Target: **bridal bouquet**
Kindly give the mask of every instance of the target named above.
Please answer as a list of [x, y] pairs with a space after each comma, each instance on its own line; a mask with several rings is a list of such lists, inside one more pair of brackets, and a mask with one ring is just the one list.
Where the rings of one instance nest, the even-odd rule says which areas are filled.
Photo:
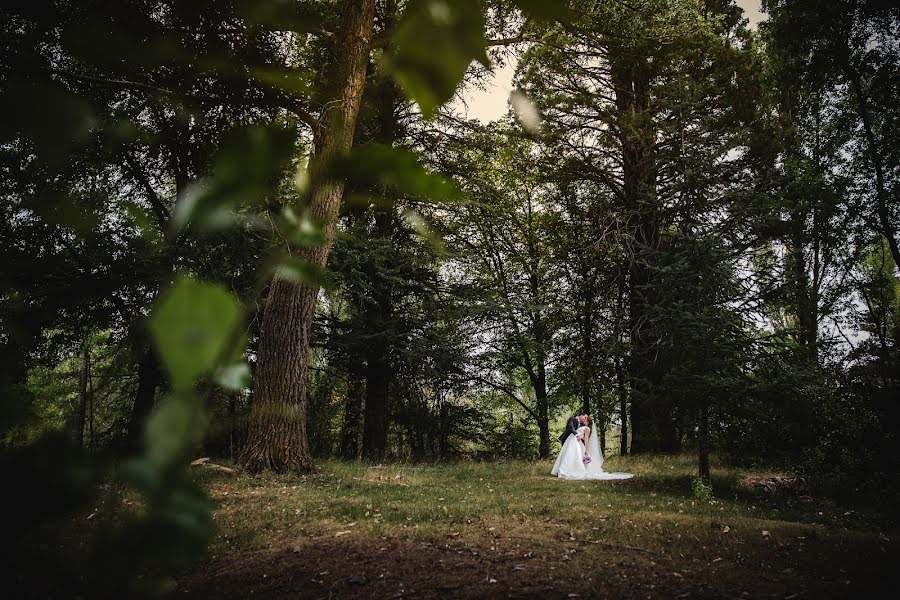
[[586, 453], [583, 456], [582, 460], [585, 465], [589, 464], [592, 460], [590, 454]]

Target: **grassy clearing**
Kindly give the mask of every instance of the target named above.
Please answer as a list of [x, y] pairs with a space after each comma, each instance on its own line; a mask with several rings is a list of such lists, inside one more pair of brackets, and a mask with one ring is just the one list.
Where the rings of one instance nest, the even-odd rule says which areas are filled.
[[[292, 549], [321, 563], [320, 548], [339, 555], [352, 551], [377, 554], [394, 544], [405, 561], [417, 561], [415, 548], [440, 548], [454, 556], [479, 557], [477, 562], [456, 569], [478, 570], [476, 565], [506, 556], [521, 560], [541, 557], [545, 581], [538, 577], [532, 583], [556, 592], [551, 572], [575, 568], [575, 551], [588, 572], [601, 563], [622, 571], [627, 563], [615, 557], [638, 555], [647, 561], [631, 564], [632, 578], [647, 583], [649, 592], [679, 589], [689, 583], [707, 591], [730, 581], [716, 574], [722, 566], [739, 567], [733, 588], [723, 587], [722, 595], [754, 587], [754, 578], [767, 583], [766, 595], [833, 592], [849, 591], [864, 580], [873, 566], [882, 563], [896, 551], [891, 525], [878, 515], [849, 511], [829, 503], [759, 497], [737, 484], [748, 472], [713, 464], [715, 498], [707, 503], [692, 497], [693, 456], [613, 457], [604, 468], [634, 472], [635, 479], [617, 482], [568, 482], [549, 477], [550, 462], [510, 462], [424, 465], [322, 462], [317, 474], [306, 477], [203, 474], [212, 496], [221, 504], [215, 516], [221, 530], [210, 551], [219, 561], [238, 554]], [[658, 566], [678, 575], [673, 582], [656, 581]], [[472, 585], [485, 577], [472, 572]], [[408, 573], [406, 586], [417, 579]], [[342, 570], [340, 559], [331, 568]]]

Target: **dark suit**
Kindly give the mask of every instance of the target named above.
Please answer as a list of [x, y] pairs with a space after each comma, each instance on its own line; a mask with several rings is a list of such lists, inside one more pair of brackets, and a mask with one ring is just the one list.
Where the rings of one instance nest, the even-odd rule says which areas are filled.
[[576, 415], [567, 420], [566, 428], [559, 438], [560, 443], [564, 443], [568, 436], [577, 434], [577, 430], [581, 425], [581, 423]]

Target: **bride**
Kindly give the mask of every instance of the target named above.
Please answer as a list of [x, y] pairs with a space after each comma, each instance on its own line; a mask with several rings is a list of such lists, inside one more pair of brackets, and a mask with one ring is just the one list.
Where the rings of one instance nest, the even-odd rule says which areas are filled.
[[591, 416], [583, 416], [582, 425], [565, 439], [558, 457], [550, 474], [561, 479], [578, 480], [619, 480], [633, 477], [632, 473], [606, 472], [602, 469], [604, 459], [599, 449], [598, 436], [592, 434], [592, 426], [593, 422]]

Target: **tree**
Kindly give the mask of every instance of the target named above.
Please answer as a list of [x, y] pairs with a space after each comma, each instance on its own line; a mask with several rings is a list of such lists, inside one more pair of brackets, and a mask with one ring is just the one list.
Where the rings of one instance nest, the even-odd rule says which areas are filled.
[[565, 174], [571, 181], [593, 188], [602, 203], [614, 197], [612, 224], [602, 221], [593, 238], [615, 246], [620, 259], [627, 310], [628, 360], [624, 360], [631, 406], [632, 452], [676, 451], [679, 447], [677, 406], [661, 386], [666, 371], [656, 354], [666, 335], [653, 320], [654, 307], [663, 302], [653, 281], [654, 263], [660, 260], [662, 235], [674, 223], [686, 221], [689, 228], [711, 216], [722, 206], [728, 176], [740, 171], [728, 155], [740, 144], [744, 115], [751, 114], [749, 62], [741, 46], [740, 11], [730, 4], [684, 3], [676, 4], [650, 1], [626, 6], [608, 3], [597, 6], [578, 5], [584, 16], [547, 33], [547, 42], [530, 47], [520, 68], [523, 86], [544, 113], [546, 136], [553, 152], [565, 158]]
[[[309, 352], [309, 337], [320, 287], [314, 283], [299, 284], [276, 276], [270, 285], [260, 333], [254, 395], [249, 436], [240, 461], [250, 471], [275, 470], [311, 471], [313, 467], [306, 434], [307, 379]], [[320, 179], [329, 162], [350, 149], [364, 85], [373, 28], [375, 0], [348, 0], [342, 4], [341, 23], [334, 39], [330, 62], [323, 77], [326, 94], [322, 104], [322, 112], [313, 134], [313, 148], [309, 170], [315, 182], [306, 211], [311, 219], [323, 221], [324, 239], [318, 247], [297, 250], [294, 254], [315, 267], [324, 268], [331, 248], [343, 193], [343, 182]]]

